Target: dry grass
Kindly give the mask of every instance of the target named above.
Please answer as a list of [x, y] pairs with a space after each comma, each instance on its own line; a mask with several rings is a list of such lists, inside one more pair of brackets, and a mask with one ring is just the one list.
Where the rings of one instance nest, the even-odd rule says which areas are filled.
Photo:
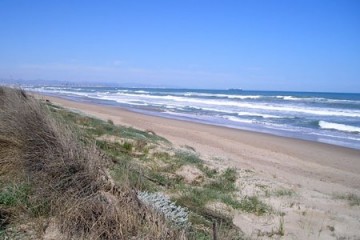
[[[27, 198], [27, 208], [22, 208], [20, 213], [5, 205], [0, 205], [0, 212], [5, 212], [12, 217], [5, 220], [11, 224], [15, 224], [26, 214], [30, 217], [38, 216], [54, 219], [61, 235], [59, 238], [70, 239], [184, 239], [185, 235], [183, 230], [174, 229], [165, 221], [163, 217], [142, 205], [126, 180], [118, 187], [113, 184], [105, 169], [112, 162], [99, 152], [94, 142], [78, 133], [76, 129], [64, 123], [53, 117], [45, 106], [21, 90], [0, 87], [0, 177], [2, 185], [28, 183], [30, 188]], [[30, 209], [41, 209], [38, 214], [30, 215]]]

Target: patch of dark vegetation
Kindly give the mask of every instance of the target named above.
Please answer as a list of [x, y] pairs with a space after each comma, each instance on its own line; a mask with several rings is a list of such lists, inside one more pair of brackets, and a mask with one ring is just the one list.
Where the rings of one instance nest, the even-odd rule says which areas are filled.
[[0, 231], [2, 231], [6, 229], [6, 228], [10, 223], [10, 219], [11, 215], [10, 211], [9, 211], [5, 209], [0, 208]]
[[357, 195], [352, 193], [349, 193], [345, 194], [336, 194], [335, 197], [336, 199], [340, 199], [348, 201], [349, 205], [352, 206], [360, 206], [360, 197]]

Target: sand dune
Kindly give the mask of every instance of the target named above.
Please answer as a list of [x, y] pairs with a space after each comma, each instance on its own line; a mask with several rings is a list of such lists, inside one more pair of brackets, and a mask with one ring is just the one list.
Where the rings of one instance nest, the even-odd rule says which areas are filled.
[[[177, 145], [188, 145], [194, 147], [207, 161], [210, 165], [220, 168], [232, 166], [237, 168], [241, 177], [238, 184], [240, 189], [239, 195], [258, 195], [270, 204], [279, 214], [272, 216], [259, 217], [238, 212], [234, 217], [234, 223], [240, 227], [247, 235], [259, 238], [266, 238], [263, 233], [279, 227], [279, 222], [283, 221], [285, 232], [285, 239], [338, 239], [344, 237], [348, 239], [360, 239], [360, 205], [351, 206], [346, 199], [338, 199], [350, 193], [360, 196], [360, 151], [331, 145], [233, 129], [151, 116], [133, 112], [116, 107], [76, 102], [53, 97], [42, 96], [50, 101], [68, 108], [77, 109], [84, 113], [106, 120], [110, 119], [115, 123], [153, 131], [157, 134], [163, 136]], [[285, 194], [280, 194], [283, 189]]]

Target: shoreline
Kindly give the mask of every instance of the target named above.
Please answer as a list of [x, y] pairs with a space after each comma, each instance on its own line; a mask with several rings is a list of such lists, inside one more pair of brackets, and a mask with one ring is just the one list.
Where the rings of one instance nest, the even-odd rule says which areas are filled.
[[149, 115], [213, 125], [280, 136], [330, 144], [360, 150], [360, 135], [356, 133], [360, 131], [357, 120], [360, 116], [360, 112], [356, 104], [360, 99], [360, 95], [355, 97], [346, 94], [339, 96], [332, 95], [328, 93], [324, 95], [318, 94], [311, 95], [301, 92], [297, 93], [283, 92], [255, 91], [255, 93], [245, 92], [239, 95], [231, 92], [218, 90], [175, 90], [169, 89], [161, 90], [151, 90], [147, 89], [139, 90], [128, 88], [124, 89], [112, 88], [107, 89], [95, 88], [57, 88], [38, 88], [28, 89], [37, 91], [41, 94], [55, 96], [79, 102], [86, 102], [123, 108]]
[[[284, 128], [275, 128], [269, 127], [265, 124], [244, 123], [220, 121], [208, 118], [197, 117], [197, 115], [183, 115], [166, 111], [160, 111], [152, 109], [148, 109], [139, 107], [131, 107], [123, 105], [120, 103], [113, 103], [110, 101], [104, 101], [96, 99], [88, 99], [77, 96], [63, 96], [49, 93], [49, 95], [45, 93], [44, 95], [49, 96], [57, 97], [71, 101], [86, 103], [103, 106], [117, 107], [128, 111], [151, 116], [188, 122], [208, 125], [229, 128], [243, 131], [270, 135], [273, 136], [282, 137], [307, 141], [318, 143], [323, 143], [325, 144], [353, 149], [360, 151], [359, 141], [349, 136], [344, 138], [344, 136], [339, 138], [335, 135], [327, 133], [325, 134], [317, 133], [316, 130], [305, 129], [301, 130], [299, 129], [294, 131]], [[320, 123], [322, 120], [319, 120]]]
[[[208, 124], [168, 118], [146, 114], [116, 106], [111, 106], [94, 103], [79, 102], [55, 96], [40, 95], [41, 97], [68, 108], [79, 110], [82, 112], [96, 117], [105, 120], [111, 119], [115, 124], [119, 124], [144, 130], [151, 130], [178, 145], [189, 145], [188, 142], [193, 142], [197, 145], [201, 144], [203, 136], [196, 136], [195, 132], [207, 133], [208, 136], [213, 135], [231, 140], [245, 145], [276, 152], [282, 152], [288, 155], [310, 161], [310, 159], [317, 163], [323, 163], [323, 158], [328, 156], [327, 164], [332, 167], [339, 167], [345, 170], [356, 173], [360, 173], [360, 160], [354, 162], [355, 159], [360, 159], [360, 150], [331, 144], [281, 136], [258, 132]], [[341, 164], [337, 161], [337, 157], [341, 158]], [[207, 142], [211, 142], [210, 138]]]
[[[46, 99], [53, 103], [72, 110], [107, 121], [111, 120], [116, 124], [132, 127], [143, 130], [150, 130], [167, 139], [176, 146], [190, 146], [199, 154], [206, 164], [216, 169], [235, 168], [239, 174], [238, 185], [239, 196], [259, 196], [277, 212], [284, 213], [283, 219], [286, 232], [298, 239], [336, 239], [334, 233], [331, 229], [336, 229], [336, 236], [349, 236], [349, 239], [356, 239], [360, 225], [360, 206], [349, 206], [344, 197], [342, 201], [335, 196], [360, 196], [360, 150], [327, 144], [277, 136], [249, 131], [191, 122], [146, 115], [118, 107], [72, 101], [56, 97], [37, 95], [41, 99]], [[256, 229], [265, 229], [277, 226], [280, 221], [278, 217], [260, 217], [242, 212], [236, 212], [233, 219], [233, 223], [238, 226], [248, 235], [256, 234]], [[270, 194], [283, 189], [292, 192], [291, 196], [282, 197]], [[270, 193], [269, 197], [266, 192]]]

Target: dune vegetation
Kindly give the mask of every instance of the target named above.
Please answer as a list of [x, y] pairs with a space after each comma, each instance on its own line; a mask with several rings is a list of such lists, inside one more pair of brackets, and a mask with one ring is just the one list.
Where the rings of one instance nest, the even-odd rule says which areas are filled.
[[241, 231], [232, 223], [231, 210], [238, 209], [260, 215], [272, 210], [258, 199], [247, 198], [242, 200], [235, 198], [237, 174], [234, 169], [217, 170], [207, 166], [193, 148], [186, 146], [180, 149], [174, 148], [170, 142], [150, 130], [144, 131], [116, 125], [110, 120], [104, 121], [62, 108], [47, 101], [39, 100], [22, 90], [0, 87], [0, 238], [9, 239], [213, 239], [242, 239]]

